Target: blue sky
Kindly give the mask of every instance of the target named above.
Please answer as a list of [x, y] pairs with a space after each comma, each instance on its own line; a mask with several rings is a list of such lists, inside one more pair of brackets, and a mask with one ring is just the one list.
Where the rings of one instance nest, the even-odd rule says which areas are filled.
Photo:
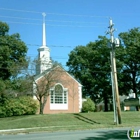
[[[51, 55], [52, 59], [57, 61], [65, 65], [68, 59], [68, 55], [76, 46], [81, 45], [86, 45], [91, 41], [95, 41], [99, 35], [105, 35], [105, 31], [108, 29], [109, 23], [109, 17], [111, 17], [114, 23], [117, 30], [114, 35], [116, 36], [121, 32], [127, 31], [132, 28], [140, 26], [140, 7], [139, 9], [140, 4], [140, 0], [0, 0], [0, 20], [8, 23], [10, 27], [10, 34], [17, 33], [21, 34], [21, 39], [27, 44], [28, 48], [28, 54], [33, 60], [37, 55], [37, 50], [42, 44], [42, 12], [45, 12], [47, 14], [46, 21], [47, 42], [47, 46], [51, 49]], [[109, 38], [109, 34], [107, 37]]]

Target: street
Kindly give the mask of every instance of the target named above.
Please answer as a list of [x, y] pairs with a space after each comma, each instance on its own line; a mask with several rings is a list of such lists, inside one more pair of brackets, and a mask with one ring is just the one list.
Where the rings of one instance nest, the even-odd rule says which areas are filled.
[[58, 132], [41, 132], [25, 134], [24, 133], [20, 133], [16, 135], [7, 135], [1, 134], [0, 136], [0, 140], [32, 140], [128, 140], [127, 135], [127, 128], [118, 128], [114, 129], [106, 129], [90, 130], [76, 131]]

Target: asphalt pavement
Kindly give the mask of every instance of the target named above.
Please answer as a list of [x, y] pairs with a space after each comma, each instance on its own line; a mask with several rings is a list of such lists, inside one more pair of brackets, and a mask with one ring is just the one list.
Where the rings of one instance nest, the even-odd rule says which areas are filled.
[[10, 135], [0, 134], [0, 140], [128, 140], [127, 133], [130, 128], [116, 128], [114, 129], [101, 129], [89, 130], [75, 131], [57, 132], [46, 132], [28, 133], [30, 134], [23, 133], [19, 133], [15, 135]]

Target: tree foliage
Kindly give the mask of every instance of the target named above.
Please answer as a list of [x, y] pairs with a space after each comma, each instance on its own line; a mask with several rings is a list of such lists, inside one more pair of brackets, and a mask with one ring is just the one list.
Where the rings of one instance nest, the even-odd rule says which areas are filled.
[[127, 32], [120, 33], [119, 36], [122, 41], [122, 46], [124, 50], [122, 56], [119, 55], [121, 54], [118, 54], [118, 57], [121, 58], [120, 61], [123, 62], [123, 66], [121, 70], [121, 77], [119, 78], [120, 82], [120, 90], [125, 94], [129, 92], [131, 88], [137, 96], [137, 93], [140, 93], [140, 60], [140, 28], [134, 28], [132, 29], [131, 29]]
[[102, 98], [107, 105], [108, 100], [111, 96], [111, 90], [110, 71], [110, 48], [107, 47], [107, 44], [109, 40], [105, 37], [101, 36], [99, 36], [99, 39], [94, 42], [91, 42], [85, 46], [77, 46], [69, 55], [69, 59], [67, 63], [67, 65], [69, 68], [69, 72], [73, 74], [76, 79], [77, 79], [82, 83], [83, 87], [83, 91], [84, 95], [89, 94], [87, 95], [91, 95], [92, 98], [95, 103], [100, 102]]
[[0, 22], [0, 54], [0, 78], [4, 80], [6, 80], [12, 77], [13, 76], [15, 76], [20, 73], [20, 70], [28, 65], [26, 58], [27, 48], [24, 42], [20, 39], [20, 35], [18, 33], [10, 35], [8, 34], [9, 30], [9, 26], [6, 23]]
[[33, 83], [31, 79], [27, 76], [23, 77], [25, 76], [20, 76], [22, 77], [18, 77], [12, 80], [9, 85], [8, 89], [9, 93], [11, 91], [15, 92], [18, 96], [27, 95], [32, 95], [33, 93]]
[[83, 102], [82, 107], [82, 112], [89, 112], [89, 111], [93, 112], [95, 109], [95, 103], [89, 98], [88, 97], [87, 101]]
[[[91, 42], [85, 46], [77, 46], [74, 50], [73, 49], [69, 55], [69, 59], [67, 63], [67, 65], [69, 68], [69, 72], [71, 73], [82, 83], [83, 87], [83, 93], [91, 95], [96, 104], [98, 102], [96, 102], [99, 96], [100, 99], [104, 99], [105, 106], [105, 110], [107, 111], [107, 107], [108, 99], [111, 98], [112, 100], [111, 89], [111, 83], [110, 70], [111, 72], [110, 65], [110, 54], [111, 48], [107, 47], [108, 42], [111, 42], [105, 37], [103, 37], [99, 36], [99, 39], [94, 42]], [[124, 94], [127, 95], [132, 88], [135, 93], [140, 93], [140, 39], [140, 28], [134, 28], [126, 32], [120, 33], [119, 36], [122, 42], [122, 45], [121, 45], [115, 49], [116, 55], [116, 61], [118, 80], [120, 94]]]

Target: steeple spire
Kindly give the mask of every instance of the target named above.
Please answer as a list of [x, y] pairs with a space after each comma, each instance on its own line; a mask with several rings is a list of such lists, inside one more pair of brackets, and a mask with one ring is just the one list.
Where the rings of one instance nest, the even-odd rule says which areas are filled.
[[42, 40], [42, 46], [38, 48], [38, 59], [39, 61], [36, 66], [36, 74], [39, 74], [50, 68], [51, 68], [52, 64], [50, 57], [50, 50], [46, 45], [46, 32], [45, 25], [46, 27], [45, 22], [45, 18], [46, 14], [44, 13], [42, 13], [43, 17], [43, 25]]
[[46, 33], [45, 20], [46, 14], [44, 13], [42, 13], [43, 17], [43, 41], [42, 39], [43, 43], [42, 41], [42, 46], [46, 46]]

